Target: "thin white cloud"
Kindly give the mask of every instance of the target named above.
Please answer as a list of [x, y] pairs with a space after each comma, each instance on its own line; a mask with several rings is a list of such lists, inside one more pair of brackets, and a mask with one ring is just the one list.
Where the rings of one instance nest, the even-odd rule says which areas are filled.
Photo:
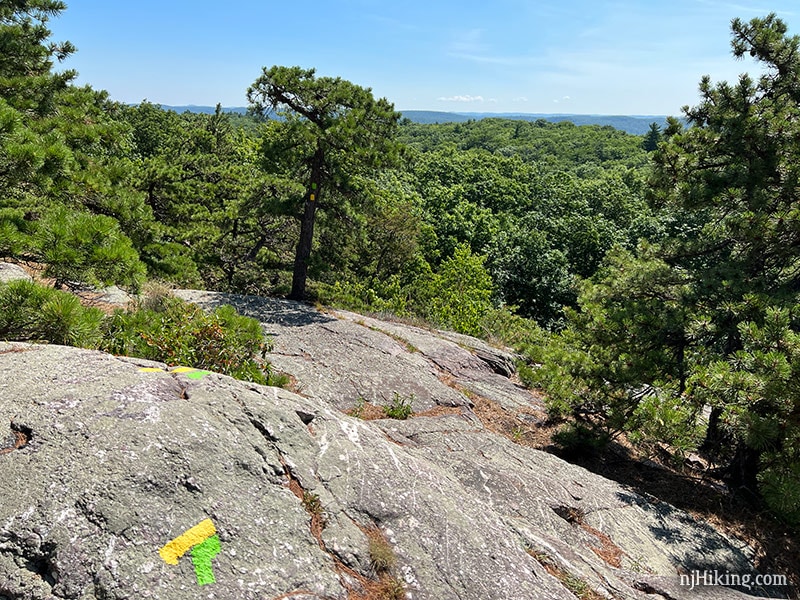
[[519, 96], [512, 99], [512, 102], [528, 102], [528, 98], [524, 96]]
[[771, 12], [775, 12], [780, 15], [794, 16], [798, 13], [791, 11], [777, 11], [763, 7], [748, 6], [741, 4], [716, 0], [696, 0], [700, 4], [719, 8], [731, 13], [751, 13], [761, 15], [765, 15]]
[[485, 52], [488, 48], [487, 44], [483, 41], [484, 30], [477, 28], [458, 32], [451, 41], [449, 45], [449, 51], [456, 54], [461, 53], [478, 53]]
[[[448, 97], [441, 97], [437, 98], [438, 101], [449, 102], [484, 102], [484, 98], [480, 95], [476, 96], [468, 95], [456, 95]], [[491, 99], [488, 101], [497, 101], [492, 99]]]
[[481, 64], [489, 64], [507, 66], [544, 66], [545, 62], [541, 57], [527, 56], [523, 55], [517, 56], [495, 56], [465, 52], [449, 52], [449, 56]]

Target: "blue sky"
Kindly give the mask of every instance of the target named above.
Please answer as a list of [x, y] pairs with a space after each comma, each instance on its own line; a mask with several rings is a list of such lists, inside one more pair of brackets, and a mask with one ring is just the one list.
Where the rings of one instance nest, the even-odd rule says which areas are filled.
[[800, 32], [800, 7], [795, 0], [615, 0], [492, 0], [404, 0], [339, 0], [294, 2], [178, 0], [67, 0], [68, 9], [49, 24], [56, 40], [71, 40], [79, 50], [62, 65], [80, 71], [78, 82], [109, 91], [113, 99], [126, 102], [150, 101], [170, 105], [246, 105], [245, 91], [266, 65], [297, 65], [316, 68], [319, 75], [340, 76], [390, 99], [396, 108], [475, 112], [677, 115], [684, 104], [696, 104], [698, 80], [707, 73], [715, 80], [734, 80], [743, 71], [759, 73], [758, 67], [749, 61], [736, 61], [730, 54], [730, 20], [736, 16], [746, 20], [774, 11], [789, 24], [790, 33]]

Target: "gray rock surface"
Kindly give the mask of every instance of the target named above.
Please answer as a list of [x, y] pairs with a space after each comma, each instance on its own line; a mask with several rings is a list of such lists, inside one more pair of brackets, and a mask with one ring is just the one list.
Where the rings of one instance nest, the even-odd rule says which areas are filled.
[[353, 408], [359, 399], [382, 405], [390, 404], [396, 394], [405, 399], [413, 398], [412, 405], [415, 412], [427, 411], [437, 406], [470, 406], [469, 394], [474, 393], [495, 401], [507, 409], [543, 414], [543, 405], [540, 399], [508, 378], [514, 367], [513, 357], [507, 352], [492, 347], [477, 339], [452, 333], [436, 332], [405, 324], [382, 321], [346, 311], [334, 310], [322, 313], [303, 303], [274, 299], [180, 289], [177, 295], [207, 308], [230, 303], [243, 313], [263, 322], [265, 332], [273, 337], [274, 349], [267, 358], [279, 370], [291, 374], [299, 383], [303, 394], [326, 402], [344, 410]]
[[95, 300], [110, 304], [114, 304], [124, 306], [128, 304], [132, 301], [132, 297], [124, 290], [115, 285], [99, 289], [96, 292], [97, 295]]
[[23, 280], [32, 281], [32, 277], [20, 266], [12, 263], [0, 262], [0, 283], [16, 280]]
[[[680, 586], [678, 571], [697, 568], [752, 573], [752, 550], [664, 503], [652, 504], [626, 488], [548, 454], [523, 447], [485, 429], [469, 409], [467, 396], [439, 379], [443, 372], [460, 381], [492, 381], [491, 374], [509, 381], [476, 353], [497, 351], [413, 328], [358, 318], [349, 314], [325, 315], [293, 303], [266, 301], [250, 306], [276, 336], [276, 358], [285, 354], [306, 395], [240, 382], [218, 374], [169, 371], [165, 365], [66, 347], [0, 343], [0, 600], [177, 598], [342, 600], [358, 597], [375, 579], [367, 530], [378, 527], [398, 559], [394, 574], [410, 600], [573, 600], [565, 574], [609, 599], [750, 598], [730, 588], [703, 588], [699, 593]], [[348, 404], [337, 399], [338, 369], [346, 369], [342, 356], [377, 357], [404, 394], [415, 364], [423, 376], [442, 385], [415, 400], [422, 406], [459, 399], [462, 413], [397, 420], [362, 421], [341, 412]], [[207, 518], [214, 522], [222, 551], [211, 560], [215, 583], [199, 586], [189, 553], [172, 566], [159, 556], [160, 547]], [[376, 370], [358, 394], [381, 385], [381, 372]], [[356, 387], [361, 364], [348, 367]], [[331, 380], [312, 375], [317, 362]]]

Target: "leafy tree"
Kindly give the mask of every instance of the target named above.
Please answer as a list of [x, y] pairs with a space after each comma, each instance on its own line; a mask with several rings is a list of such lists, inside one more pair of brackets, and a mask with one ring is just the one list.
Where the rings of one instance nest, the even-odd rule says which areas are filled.
[[400, 129], [400, 140], [414, 148], [426, 152], [434, 151], [449, 146], [459, 150], [482, 150], [499, 156], [516, 157], [525, 163], [546, 166], [552, 170], [592, 173], [597, 169], [605, 169], [618, 166], [637, 168], [647, 165], [647, 154], [641, 146], [642, 138], [610, 127], [590, 126], [575, 126], [572, 122], [550, 123], [544, 120], [529, 122], [495, 118], [488, 118], [462, 123], [426, 124], [404, 124]]
[[567, 258], [553, 243], [547, 233], [538, 227], [540, 219], [536, 215], [522, 220], [497, 235], [488, 254], [488, 267], [496, 285], [500, 299], [507, 304], [516, 307], [519, 313], [543, 325], [555, 326], [562, 321], [563, 307], [575, 303], [574, 283]]
[[248, 90], [248, 98], [254, 111], [263, 114], [276, 110], [279, 118], [268, 123], [263, 145], [265, 170], [303, 184], [304, 192], [297, 202], [303, 206], [300, 221], [300, 237], [296, 249], [290, 298], [299, 299], [304, 298], [317, 209], [346, 210], [348, 197], [352, 197], [354, 176], [391, 163], [396, 154], [395, 132], [400, 115], [394, 111], [393, 105], [384, 99], [374, 100], [370, 89], [360, 87], [340, 78], [316, 77], [314, 69], [274, 66], [264, 71]]
[[[407, 266], [413, 262], [420, 252], [420, 241], [423, 236], [423, 229], [429, 229], [422, 221], [422, 200], [413, 188], [413, 183], [407, 175], [397, 171], [385, 171], [377, 178], [364, 180], [361, 190], [371, 198], [354, 228], [352, 220], [346, 225], [355, 238], [351, 245], [346, 270], [371, 285], [382, 283], [407, 271]], [[336, 248], [334, 243], [325, 243], [326, 248]], [[322, 249], [327, 261], [333, 261], [326, 256], [331, 252]], [[345, 232], [336, 232], [342, 238]]]
[[484, 267], [484, 257], [473, 255], [466, 246], [458, 246], [452, 257], [442, 263], [441, 270], [435, 280], [435, 293], [431, 301], [431, 313], [436, 316], [436, 320], [458, 331], [480, 336], [480, 322], [491, 307], [492, 285], [491, 277]]

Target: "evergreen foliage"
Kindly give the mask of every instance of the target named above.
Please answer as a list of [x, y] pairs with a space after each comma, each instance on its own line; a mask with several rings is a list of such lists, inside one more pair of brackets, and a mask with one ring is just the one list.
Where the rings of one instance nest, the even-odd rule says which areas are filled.
[[263, 357], [268, 348], [258, 321], [239, 315], [232, 306], [222, 306], [208, 314], [198, 307], [171, 296], [164, 296], [152, 301], [143, 303], [131, 310], [117, 310], [110, 316], [97, 309], [82, 306], [77, 296], [29, 281], [19, 280], [0, 285], [0, 340], [54, 343], [102, 350], [120, 355], [134, 356], [167, 363], [172, 366], [181, 365], [223, 373], [241, 379], [267, 385], [279, 385], [286, 383], [281, 376], [274, 375]]
[[55, 288], [89, 285], [101, 287], [117, 283], [136, 289], [142, 282], [144, 275], [144, 266], [138, 261], [138, 256], [129, 239], [120, 231], [118, 222], [114, 218], [84, 212], [70, 211], [63, 208], [55, 208], [37, 223], [35, 238], [36, 255], [47, 265], [42, 275], [55, 279]]
[[269, 121], [263, 139], [264, 166], [267, 170], [289, 181], [302, 184], [304, 192], [291, 200], [296, 204], [301, 226], [294, 264], [291, 299], [303, 300], [306, 290], [306, 279], [313, 242], [316, 213], [318, 206], [346, 212], [354, 196], [352, 181], [355, 176], [391, 164], [396, 155], [397, 147], [393, 138], [400, 116], [386, 99], [374, 100], [370, 89], [361, 87], [339, 78], [316, 77], [314, 69], [275, 66], [264, 69], [261, 75], [248, 90], [248, 97], [254, 111], [263, 115], [276, 110], [280, 119]]
[[642, 144], [643, 149], [648, 152], [652, 152], [658, 148], [658, 144], [662, 139], [662, 134], [661, 127], [656, 123], [652, 123], [649, 130], [645, 135]]
[[96, 309], [84, 308], [77, 297], [72, 294], [46, 287], [24, 280], [19, 280], [0, 285], [0, 339], [12, 341], [44, 342], [85, 347], [96, 347], [101, 337], [100, 325], [104, 314]]
[[556, 340], [539, 378], [551, 394], [553, 412], [571, 415], [584, 424], [612, 432], [629, 431], [638, 439], [671, 443], [678, 452], [699, 446], [721, 466], [719, 473], [735, 488], [754, 498], [760, 494], [777, 514], [794, 523], [800, 522], [800, 470], [797, 414], [800, 401], [794, 381], [800, 263], [798, 232], [798, 106], [800, 102], [800, 38], [787, 36], [784, 22], [772, 15], [745, 23], [737, 19], [732, 24], [734, 56], [749, 54], [764, 64], [767, 72], [756, 81], [743, 74], [735, 85], [702, 79], [700, 105], [685, 109], [689, 128], [673, 119], [655, 153], [649, 197], [663, 230], [657, 245], [642, 244], [636, 254], [617, 252], [607, 255], [605, 267], [580, 287], [579, 310], [569, 311], [569, 327]]

